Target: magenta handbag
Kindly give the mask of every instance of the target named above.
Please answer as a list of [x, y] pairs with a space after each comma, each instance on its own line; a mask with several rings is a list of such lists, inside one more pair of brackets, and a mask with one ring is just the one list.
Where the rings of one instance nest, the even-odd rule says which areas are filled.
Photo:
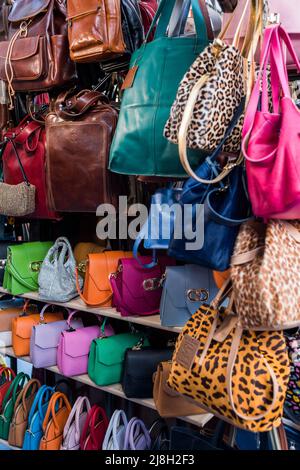
[[68, 330], [62, 331], [59, 342], [57, 352], [57, 365], [60, 372], [65, 376], [69, 377], [77, 375], [86, 374], [88, 369], [88, 357], [92, 341], [95, 339], [106, 336], [110, 336], [114, 334], [113, 328], [109, 325], [106, 326], [106, 318], [102, 324], [103, 325], [96, 326], [92, 326], [74, 329], [71, 325], [71, 320], [76, 312], [72, 312], [69, 316], [67, 322], [68, 326]]
[[[288, 81], [286, 64], [283, 55], [283, 44], [287, 47], [300, 72], [300, 64], [288, 35], [281, 26], [272, 26], [265, 30], [260, 71], [247, 108], [244, 122], [242, 147], [246, 160], [246, 165], [249, 193], [254, 214], [265, 219], [275, 218], [280, 219], [300, 219], [300, 175], [299, 166], [300, 122], [300, 112], [292, 99]], [[273, 112], [269, 112], [266, 72], [270, 62], [271, 71], [271, 82], [273, 94]], [[259, 91], [262, 80], [262, 93]]]
[[149, 269], [143, 266], [151, 266], [152, 258], [148, 256], [141, 256], [138, 261], [134, 258], [124, 258], [119, 260], [118, 271], [110, 276], [110, 280], [113, 293], [113, 306], [120, 312], [122, 316], [142, 316], [158, 314], [162, 292], [162, 282], [167, 266], [175, 266], [175, 260], [167, 256], [158, 257], [157, 264]]

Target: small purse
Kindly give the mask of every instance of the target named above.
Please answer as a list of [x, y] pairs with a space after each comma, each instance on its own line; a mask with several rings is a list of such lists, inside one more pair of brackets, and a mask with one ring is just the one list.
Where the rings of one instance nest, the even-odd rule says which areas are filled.
[[9, 432], [11, 421], [13, 417], [14, 410], [18, 395], [23, 388], [26, 382], [30, 380], [29, 375], [20, 372], [14, 379], [10, 385], [9, 389], [7, 391], [2, 404], [2, 409], [0, 417], [0, 439], [8, 440]]
[[45, 417], [43, 423], [43, 432], [44, 434], [40, 442], [39, 450], [60, 450], [62, 442], [63, 436], [63, 431], [69, 415], [71, 411], [71, 406], [67, 397], [63, 393], [59, 392], [55, 392], [52, 396], [49, 403]]
[[20, 315], [24, 310], [24, 300], [20, 299], [12, 299], [8, 301], [0, 301], [0, 347], [10, 347], [12, 344], [12, 320]]
[[80, 449], [87, 451], [93, 451], [102, 450], [102, 446], [104, 439], [108, 426], [108, 419], [104, 409], [97, 405], [93, 405], [91, 409], [89, 410], [82, 433], [80, 439]]
[[7, 392], [12, 382], [15, 377], [16, 376], [14, 371], [10, 368], [6, 367], [1, 367], [0, 370], [0, 412], [1, 412], [4, 399]]
[[123, 450], [124, 448], [125, 435], [128, 422], [125, 412], [122, 410], [115, 410], [113, 414], [109, 423], [108, 428], [106, 432], [102, 447], [102, 450], [110, 451], [115, 450]]
[[146, 450], [150, 450], [151, 446], [151, 438], [149, 432], [146, 427], [143, 421], [139, 419], [134, 417], [129, 422], [127, 426], [126, 431], [124, 445], [124, 450], [139, 451]]
[[72, 409], [64, 428], [63, 437], [63, 442], [61, 446], [60, 450], [67, 450], [71, 451], [80, 449], [80, 438], [83, 433], [83, 430], [91, 408], [88, 398], [84, 396], [77, 397], [77, 399]]

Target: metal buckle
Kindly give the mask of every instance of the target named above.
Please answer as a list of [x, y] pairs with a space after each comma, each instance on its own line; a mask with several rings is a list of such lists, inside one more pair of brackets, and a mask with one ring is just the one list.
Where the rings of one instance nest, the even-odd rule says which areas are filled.
[[143, 287], [145, 291], [151, 291], [158, 290], [160, 287], [161, 289], [161, 279], [159, 278], [151, 278], [143, 281]]
[[190, 289], [187, 291], [187, 295], [188, 299], [192, 302], [203, 302], [208, 300], [209, 296], [209, 291], [206, 289], [202, 288], [200, 289]]
[[39, 272], [42, 264], [42, 261], [38, 261], [30, 263], [30, 269], [34, 272]]
[[80, 263], [79, 261], [78, 268], [78, 272], [82, 273], [83, 274], [87, 273], [86, 272], [87, 261], [81, 261]]

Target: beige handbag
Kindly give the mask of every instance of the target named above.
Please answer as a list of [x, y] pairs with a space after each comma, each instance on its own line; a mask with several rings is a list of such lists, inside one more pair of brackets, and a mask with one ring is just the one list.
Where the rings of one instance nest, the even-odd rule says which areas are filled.
[[231, 275], [233, 286], [236, 310], [239, 316], [239, 322], [242, 328], [264, 330], [276, 330], [287, 329], [300, 326], [300, 221], [292, 221], [272, 220], [266, 225], [255, 222], [249, 222], [241, 226], [236, 242], [234, 253], [231, 262]]

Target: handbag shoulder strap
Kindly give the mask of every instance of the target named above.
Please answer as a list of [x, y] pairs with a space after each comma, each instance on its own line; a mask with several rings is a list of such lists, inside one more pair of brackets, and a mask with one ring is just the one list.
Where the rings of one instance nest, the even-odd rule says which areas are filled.
[[71, 119], [82, 116], [91, 108], [95, 106], [99, 101], [103, 102], [108, 103], [108, 99], [101, 93], [97, 91], [89, 90], [83, 90], [77, 95], [67, 99], [71, 92], [63, 93], [57, 98], [55, 105], [55, 110], [58, 116], [64, 119]]
[[18, 162], [22, 175], [24, 182], [28, 185], [26, 186], [30, 186], [30, 184], [25, 172], [25, 170], [20, 157], [15, 143], [14, 140], [8, 137], [5, 137], [5, 141], [10, 143], [13, 149], [13, 150]]
[[[81, 287], [79, 281], [79, 274], [78, 269], [77, 267], [75, 271], [76, 281], [76, 285], [78, 294], [85, 304], [92, 307], [99, 307], [106, 304], [108, 302], [112, 299], [112, 293], [108, 294], [106, 298], [101, 302], [92, 302], [88, 299], [85, 296], [81, 289]], [[95, 283], [94, 282], [93, 278], [91, 276], [91, 282]], [[88, 272], [86, 275], [89, 276]]]

